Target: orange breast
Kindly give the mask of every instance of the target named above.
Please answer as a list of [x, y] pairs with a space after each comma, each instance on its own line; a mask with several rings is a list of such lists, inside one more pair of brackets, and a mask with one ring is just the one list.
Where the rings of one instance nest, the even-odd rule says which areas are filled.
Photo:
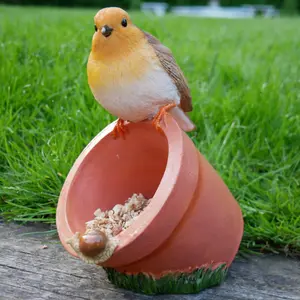
[[116, 57], [115, 59], [99, 59], [92, 51], [89, 57], [87, 68], [88, 76], [88, 81], [91, 89], [103, 89], [125, 84], [130, 83], [142, 77], [146, 73], [149, 68], [153, 68], [155, 64], [159, 65], [159, 62], [152, 47], [147, 43], [143, 41], [138, 48], [123, 56]]

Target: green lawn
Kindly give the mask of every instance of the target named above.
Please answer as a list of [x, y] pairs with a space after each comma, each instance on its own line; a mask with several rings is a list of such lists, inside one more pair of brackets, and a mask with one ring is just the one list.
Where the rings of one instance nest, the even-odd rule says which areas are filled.
[[[170, 47], [189, 81], [193, 96], [194, 110], [191, 116], [198, 128], [190, 135], [200, 150], [218, 171], [239, 202], [245, 218], [245, 232], [241, 249], [283, 251], [300, 255], [300, 30], [300, 19], [248, 20], [210, 20], [173, 17], [155, 18], [132, 14], [136, 24], [155, 35], [165, 44]], [[55, 210], [59, 193], [65, 178], [74, 161], [84, 147], [103, 127], [114, 119], [96, 103], [88, 87], [86, 75], [86, 64], [93, 32], [93, 17], [97, 10], [79, 10], [36, 8], [12, 8], [0, 6], [0, 213], [10, 220], [55, 223]]]

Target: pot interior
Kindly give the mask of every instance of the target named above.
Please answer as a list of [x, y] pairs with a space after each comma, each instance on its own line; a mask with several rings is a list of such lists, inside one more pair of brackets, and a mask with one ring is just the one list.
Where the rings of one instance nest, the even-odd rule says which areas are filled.
[[95, 210], [99, 208], [102, 210], [107, 210], [112, 208], [117, 204], [122, 204], [135, 193], [141, 193], [147, 198], [153, 197], [159, 185], [164, 174], [168, 158], [168, 143], [165, 135], [156, 131], [151, 124], [145, 122], [136, 126], [136, 124], [131, 124], [127, 125], [129, 130], [125, 140], [121, 138], [115, 139], [109, 135], [104, 137], [85, 157], [77, 170], [69, 190], [67, 197], [66, 216], [68, 216], [68, 222], [72, 232], [78, 231], [83, 232], [85, 229], [85, 222], [93, 219]]

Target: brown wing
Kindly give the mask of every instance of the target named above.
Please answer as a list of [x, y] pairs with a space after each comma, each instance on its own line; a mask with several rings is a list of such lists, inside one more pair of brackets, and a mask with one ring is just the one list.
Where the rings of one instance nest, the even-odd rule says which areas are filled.
[[188, 84], [185, 78], [183, 73], [177, 64], [170, 50], [165, 46], [157, 39], [150, 34], [146, 32], [144, 32], [147, 39], [150, 44], [154, 49], [156, 54], [160, 61], [160, 62], [165, 70], [169, 75], [172, 79], [176, 86], [181, 96], [180, 105], [183, 111], [187, 112], [192, 111], [193, 107], [192, 106], [192, 101]]

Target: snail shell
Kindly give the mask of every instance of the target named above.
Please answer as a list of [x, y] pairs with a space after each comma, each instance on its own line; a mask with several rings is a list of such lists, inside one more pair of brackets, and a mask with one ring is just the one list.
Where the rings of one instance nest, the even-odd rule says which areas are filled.
[[79, 249], [82, 254], [89, 257], [94, 257], [101, 253], [105, 248], [106, 247], [107, 239], [108, 241], [106, 234], [101, 231], [91, 231], [86, 234], [82, 235], [80, 235], [79, 240]]

